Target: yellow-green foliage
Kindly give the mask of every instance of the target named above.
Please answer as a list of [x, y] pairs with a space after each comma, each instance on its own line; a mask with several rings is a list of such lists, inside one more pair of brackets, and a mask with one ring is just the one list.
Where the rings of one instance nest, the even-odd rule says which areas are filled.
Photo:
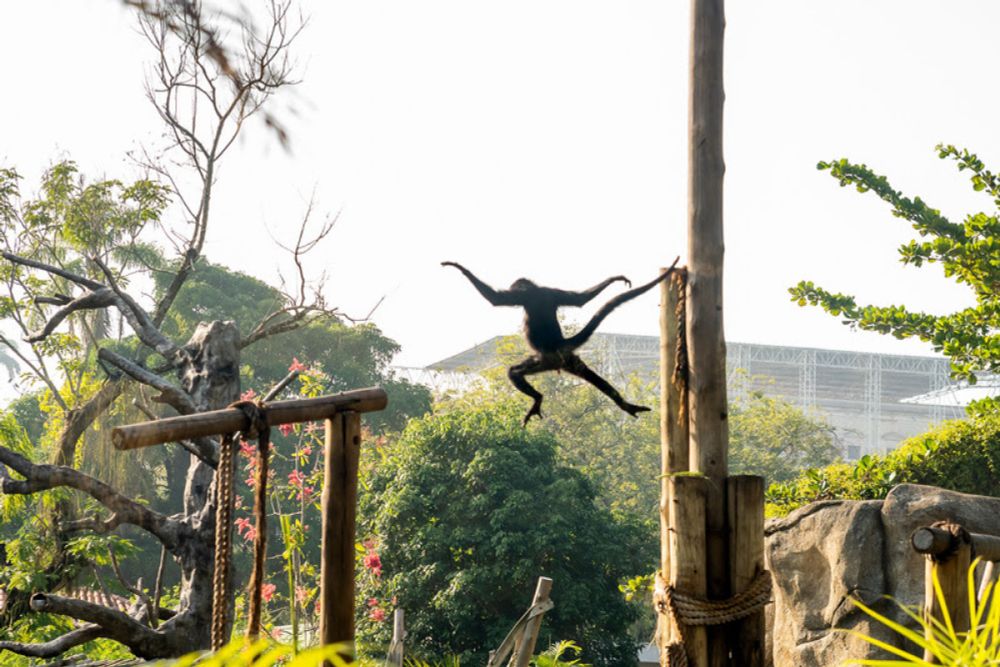
[[334, 667], [346, 667], [351, 663], [342, 656], [346, 648], [341, 645], [331, 645], [304, 650], [295, 655], [292, 647], [264, 640], [251, 643], [239, 638], [213, 654], [196, 653], [171, 661], [162, 661], [155, 664], [159, 667], [234, 667], [270, 667], [275, 664], [284, 667], [319, 667], [325, 661]]
[[983, 667], [1000, 664], [1000, 590], [993, 581], [988, 584], [980, 600], [976, 601], [976, 587], [974, 573], [978, 560], [970, 567], [967, 577], [971, 629], [967, 632], [958, 632], [953, 625], [949, 611], [936, 575], [933, 580], [935, 594], [944, 613], [943, 621], [936, 619], [925, 619], [918, 609], [902, 608], [921, 629], [915, 631], [886, 617], [857, 601], [853, 602], [862, 611], [920, 648], [934, 656], [935, 660], [930, 662], [917, 655], [861, 633], [851, 631], [854, 635], [894, 655], [896, 659], [862, 659], [850, 660], [845, 664], [885, 667], [911, 665], [930, 667], [934, 664], [946, 667]]
[[894, 485], [902, 483], [926, 484], [973, 494], [996, 495], [1000, 485], [1000, 414], [991, 412], [974, 415], [967, 419], [946, 422], [924, 434], [906, 440], [895, 450], [883, 456], [866, 456], [852, 464], [841, 463], [807, 471], [794, 480], [781, 484], [773, 484], [768, 491], [768, 516], [780, 516], [808, 502], [829, 499], [882, 499]]

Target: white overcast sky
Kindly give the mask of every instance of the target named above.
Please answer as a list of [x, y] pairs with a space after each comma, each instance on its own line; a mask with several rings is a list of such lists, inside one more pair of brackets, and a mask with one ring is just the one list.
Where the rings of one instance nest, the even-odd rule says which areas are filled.
[[[373, 320], [403, 346], [402, 365], [424, 365], [519, 326], [519, 312], [490, 308], [455, 271], [439, 267], [440, 260], [460, 260], [488, 282], [505, 287], [519, 275], [559, 287], [583, 288], [616, 273], [644, 282], [686, 249], [688, 3], [683, 0], [340, 0], [303, 2], [310, 23], [297, 48], [304, 82], [289, 101], [299, 113], [284, 116], [293, 144], [287, 154], [259, 123], [221, 170], [207, 257], [273, 282], [282, 259], [267, 234], [291, 234], [314, 187], [321, 211], [343, 211], [335, 233], [309, 266], [314, 273], [328, 272], [327, 297], [351, 314], [363, 314], [385, 296]], [[942, 279], [939, 268], [902, 269], [895, 248], [912, 233], [876, 198], [841, 189], [814, 165], [819, 160], [847, 156], [889, 175], [896, 187], [921, 197], [955, 218], [991, 205], [948, 163], [938, 160], [932, 148], [940, 141], [968, 146], [996, 168], [1000, 163], [996, 62], [1000, 62], [1000, 4], [992, 0], [729, 0], [726, 40], [726, 335], [733, 341], [924, 354], [928, 347], [851, 331], [823, 313], [790, 304], [786, 289], [802, 278], [877, 304], [902, 303], [937, 313], [967, 304], [968, 294]], [[0, 6], [0, 163], [18, 168], [31, 188], [49, 162], [70, 156], [92, 176], [135, 176], [124, 153], [161, 132], [157, 119], [143, 95], [144, 64], [152, 54], [133, 29], [134, 20], [118, 0], [5, 0]], [[657, 296], [652, 293], [623, 307], [601, 327], [606, 332], [657, 334]]]

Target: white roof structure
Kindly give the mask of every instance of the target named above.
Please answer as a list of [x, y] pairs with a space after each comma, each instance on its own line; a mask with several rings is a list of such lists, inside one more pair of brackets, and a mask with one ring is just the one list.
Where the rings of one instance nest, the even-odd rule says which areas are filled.
[[975, 385], [964, 381], [911, 397], [903, 399], [899, 402], [918, 405], [957, 407], [965, 407], [978, 400], [1000, 396], [1000, 377], [990, 374], [977, 378]]

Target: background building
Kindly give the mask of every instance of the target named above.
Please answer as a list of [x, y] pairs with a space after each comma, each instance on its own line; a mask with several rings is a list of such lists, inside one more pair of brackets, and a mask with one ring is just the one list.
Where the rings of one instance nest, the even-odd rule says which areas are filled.
[[[735, 402], [753, 390], [790, 401], [809, 413], [823, 417], [835, 428], [847, 459], [855, 459], [867, 453], [880, 453], [893, 448], [902, 440], [926, 431], [932, 424], [965, 415], [960, 402], [946, 398], [953, 395], [948, 360], [942, 357], [908, 356], [729, 342], [727, 358], [730, 400]], [[619, 386], [633, 372], [658, 382], [659, 338], [654, 336], [595, 334], [581, 355], [600, 373]], [[437, 391], [460, 390], [474, 381], [478, 373], [497, 364], [496, 349], [502, 337], [496, 337], [422, 369], [399, 369], [407, 378], [427, 385]], [[929, 395], [947, 400], [925, 400]]]

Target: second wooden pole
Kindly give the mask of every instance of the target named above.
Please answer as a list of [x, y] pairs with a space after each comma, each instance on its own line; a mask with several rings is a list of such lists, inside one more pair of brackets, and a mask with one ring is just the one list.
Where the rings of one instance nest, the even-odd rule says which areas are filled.
[[320, 585], [320, 617], [319, 638], [322, 645], [354, 641], [354, 616], [355, 530], [357, 499], [358, 469], [361, 439], [360, 415], [355, 412], [343, 412], [325, 422], [326, 433], [324, 479], [321, 503], [322, 509], [322, 547]]

